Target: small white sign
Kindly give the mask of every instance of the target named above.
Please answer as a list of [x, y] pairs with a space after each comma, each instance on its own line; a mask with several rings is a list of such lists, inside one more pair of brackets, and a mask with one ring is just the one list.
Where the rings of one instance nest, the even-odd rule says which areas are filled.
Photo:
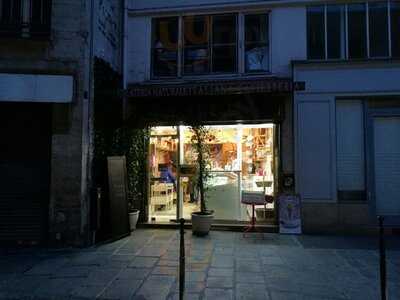
[[242, 197], [241, 202], [244, 204], [265, 205], [265, 194], [262, 192], [246, 191], [242, 191]]

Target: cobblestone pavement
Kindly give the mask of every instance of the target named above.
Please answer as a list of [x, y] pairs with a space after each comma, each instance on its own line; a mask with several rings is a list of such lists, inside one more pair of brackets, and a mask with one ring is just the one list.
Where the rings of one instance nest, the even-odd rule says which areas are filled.
[[[316, 236], [293, 236], [273, 234], [257, 234], [244, 236], [240, 233], [216, 231], [212, 231], [208, 237], [202, 238], [193, 237], [187, 230], [186, 239], [186, 299], [270, 299], [274, 300], [303, 299], [312, 300], [331, 299], [374, 300], [379, 299], [379, 265], [376, 239], [371, 237]], [[179, 238], [176, 230], [163, 230], [141, 229], [132, 233], [130, 237], [108, 244], [87, 249], [55, 250], [0, 250], [0, 299], [179, 299], [177, 277], [178, 267]], [[398, 237], [392, 237], [388, 243], [388, 255], [389, 299], [400, 299], [400, 242]]]

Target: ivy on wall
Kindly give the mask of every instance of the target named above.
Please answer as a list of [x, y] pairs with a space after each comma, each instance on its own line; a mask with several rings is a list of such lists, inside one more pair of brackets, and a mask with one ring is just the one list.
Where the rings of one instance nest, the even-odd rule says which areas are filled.
[[[94, 148], [92, 168], [93, 189], [101, 187], [103, 200], [101, 210], [101, 231], [108, 230], [110, 222], [108, 188], [107, 156], [125, 156], [127, 164], [127, 179], [128, 189], [127, 194], [129, 207], [144, 211], [144, 200], [147, 196], [147, 149], [149, 134], [147, 128], [141, 127], [125, 126], [122, 117], [122, 99], [119, 93], [122, 87], [121, 82], [121, 76], [111, 68], [110, 64], [96, 57], [94, 67]], [[106, 237], [108, 233], [103, 231], [102, 235]], [[142, 220], [145, 214], [141, 214]]]

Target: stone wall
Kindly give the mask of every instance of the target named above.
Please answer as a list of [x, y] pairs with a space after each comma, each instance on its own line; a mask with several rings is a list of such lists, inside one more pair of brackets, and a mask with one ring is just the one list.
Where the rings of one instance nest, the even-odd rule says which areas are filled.
[[49, 236], [51, 244], [83, 245], [87, 240], [87, 221], [86, 197], [82, 197], [82, 158], [85, 151], [82, 142], [83, 115], [85, 103], [84, 98], [85, 93], [88, 89], [88, 43], [89, 37], [88, 26], [89, 6], [90, 1], [82, 0], [52, 0], [52, 17], [51, 36], [49, 40], [41, 41], [27, 39], [19, 40], [14, 39], [4, 40], [0, 44], [0, 72], [35, 74], [36, 73], [49, 74], [63, 74], [74, 75], [74, 95], [73, 102], [69, 104], [53, 104], [53, 126], [51, 168], [51, 178], [49, 216]]

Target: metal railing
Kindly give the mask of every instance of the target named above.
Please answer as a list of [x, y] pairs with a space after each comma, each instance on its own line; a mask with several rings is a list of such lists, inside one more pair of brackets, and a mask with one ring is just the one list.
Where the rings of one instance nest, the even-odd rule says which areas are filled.
[[0, 0], [0, 37], [11, 38], [34, 38], [45, 39], [50, 37], [51, 27], [51, 14], [52, 0]]

